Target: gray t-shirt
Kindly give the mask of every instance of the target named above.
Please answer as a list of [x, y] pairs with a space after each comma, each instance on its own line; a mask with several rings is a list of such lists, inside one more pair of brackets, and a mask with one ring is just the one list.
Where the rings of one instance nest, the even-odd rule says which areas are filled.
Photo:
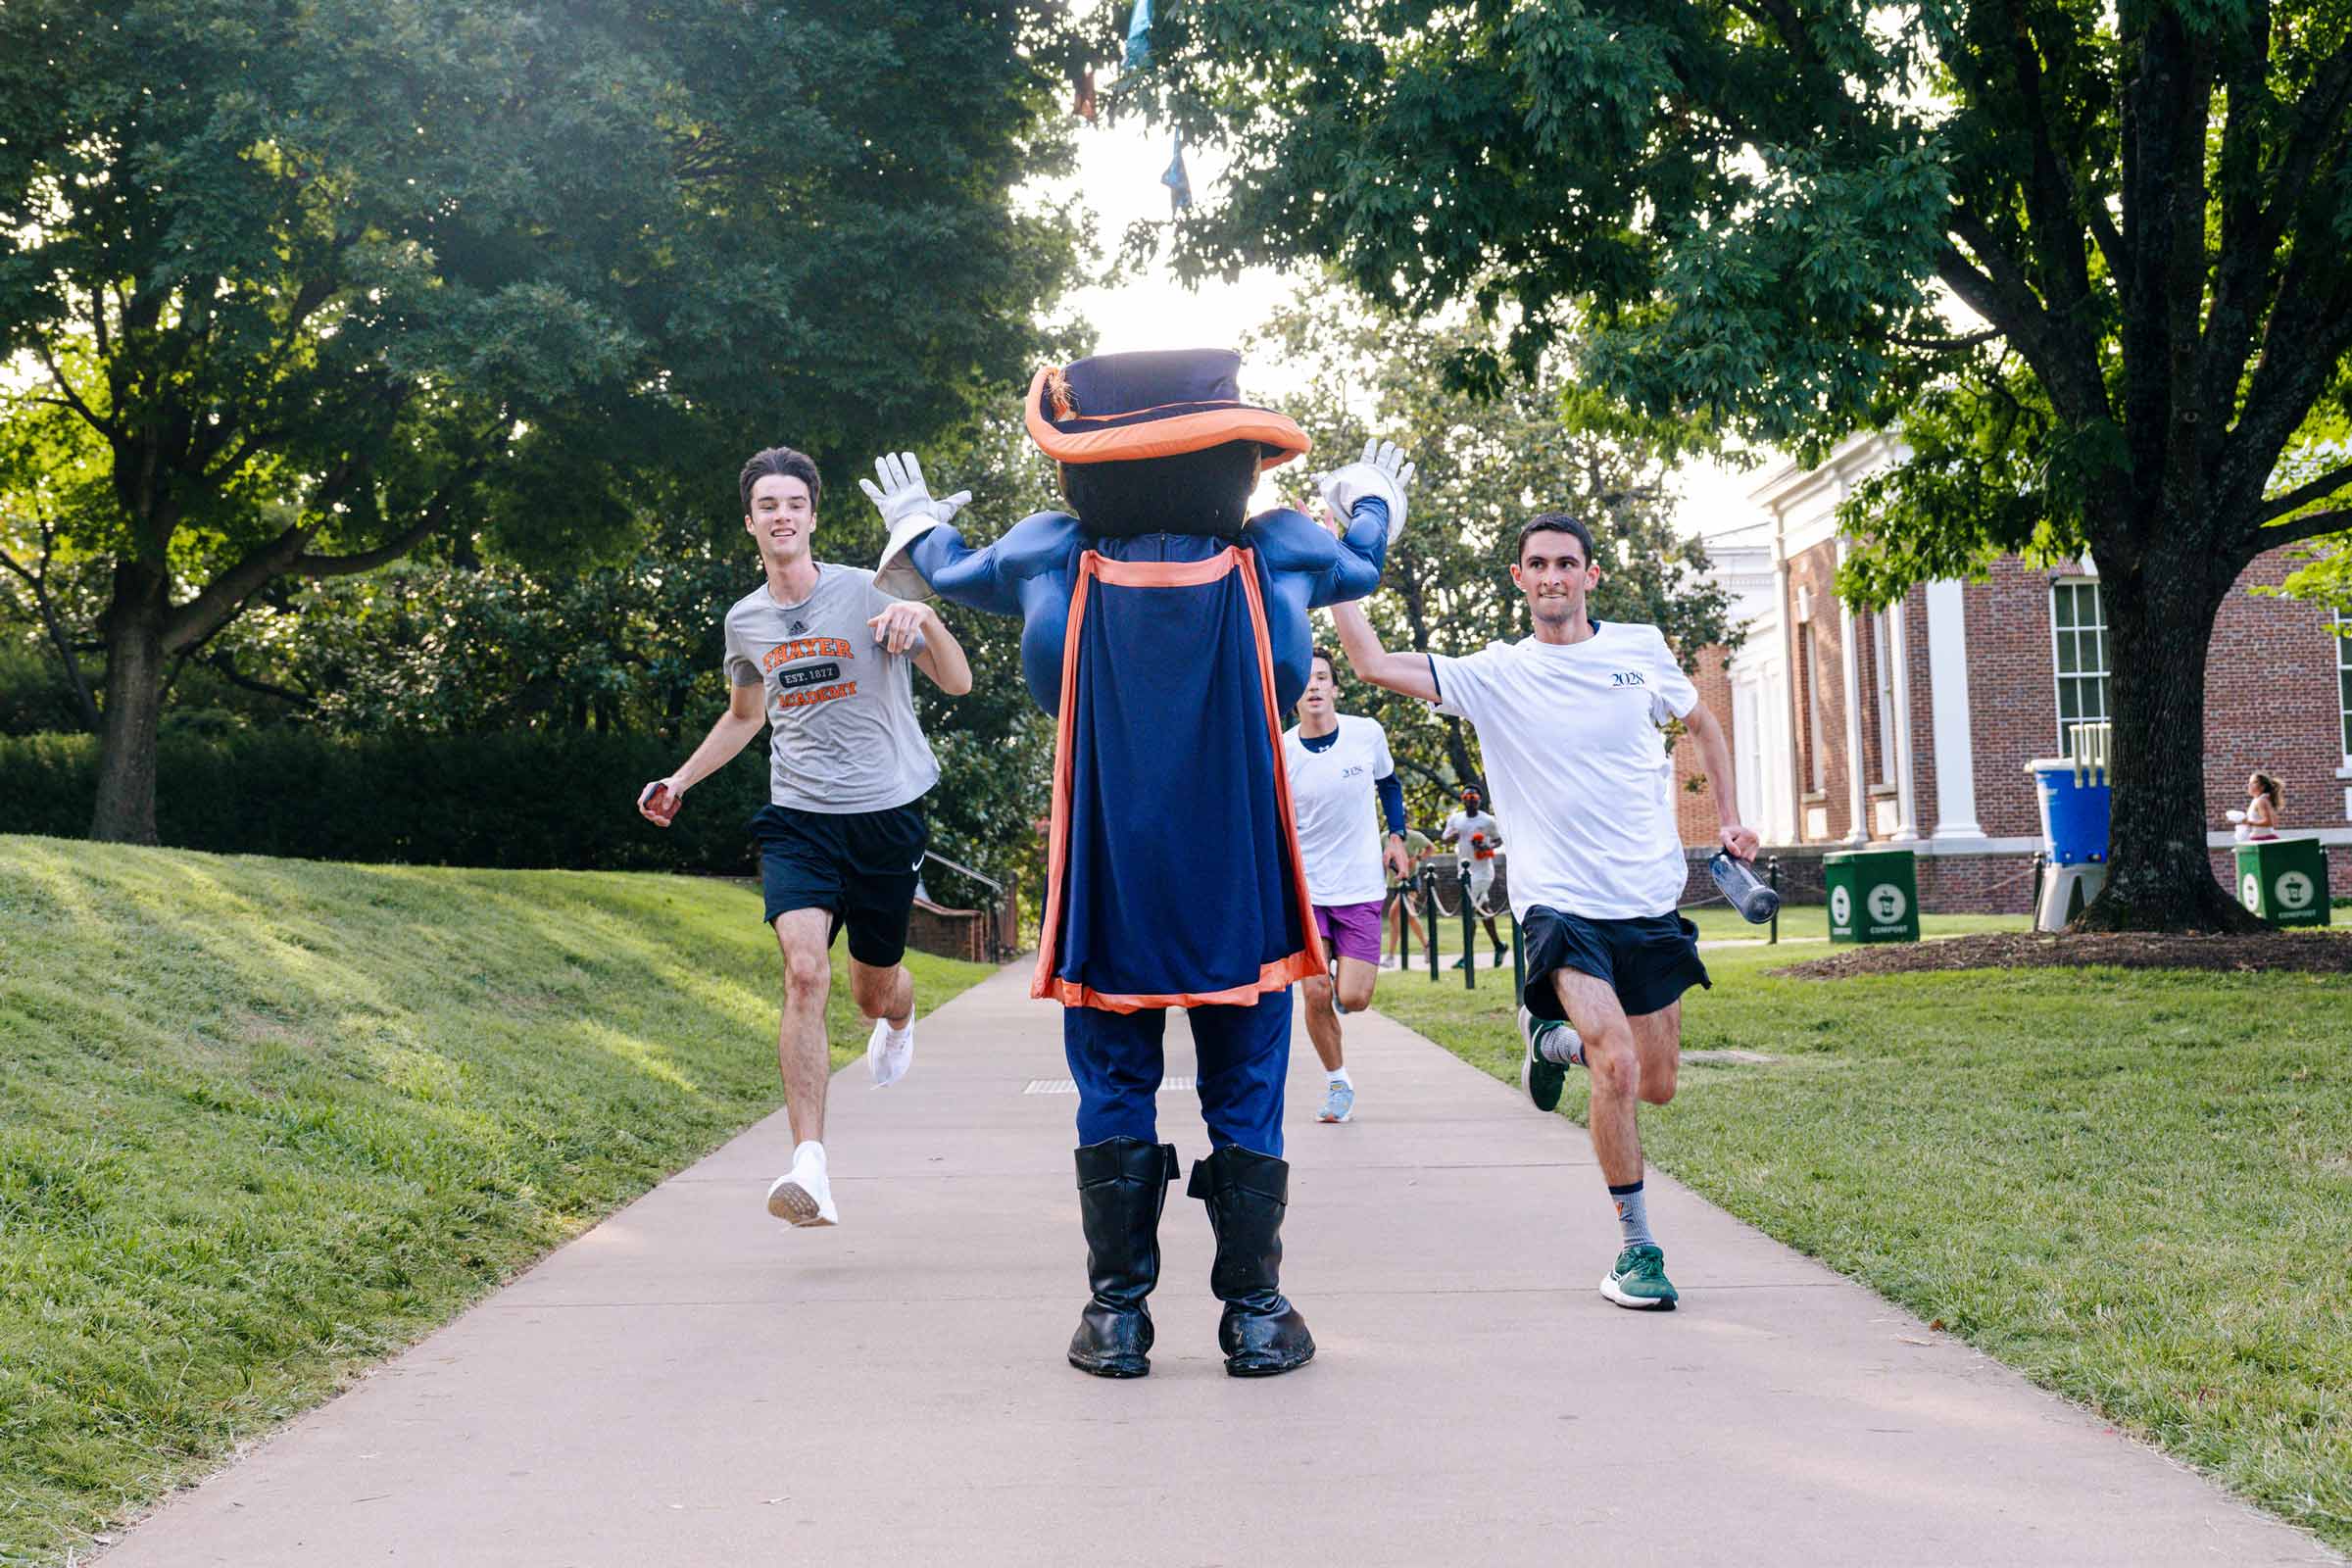
[[919, 636], [907, 654], [892, 656], [877, 642], [867, 620], [897, 601], [873, 586], [871, 570], [819, 563], [817, 584], [808, 599], [796, 605], [778, 604], [764, 582], [731, 608], [725, 618], [725, 669], [731, 686], [762, 685], [770, 732], [771, 801], [778, 806], [824, 813], [861, 812], [903, 806], [922, 796], [938, 779], [939, 767], [915, 717], [911, 688], [912, 654], [924, 646]]

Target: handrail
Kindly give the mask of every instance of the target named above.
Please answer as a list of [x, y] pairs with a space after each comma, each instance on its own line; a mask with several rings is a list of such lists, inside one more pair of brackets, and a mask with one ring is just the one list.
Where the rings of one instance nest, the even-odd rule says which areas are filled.
[[959, 873], [985, 886], [1001, 899], [1006, 890], [1003, 883], [935, 852], [927, 849], [924, 857], [926, 861], [936, 861], [946, 868]]

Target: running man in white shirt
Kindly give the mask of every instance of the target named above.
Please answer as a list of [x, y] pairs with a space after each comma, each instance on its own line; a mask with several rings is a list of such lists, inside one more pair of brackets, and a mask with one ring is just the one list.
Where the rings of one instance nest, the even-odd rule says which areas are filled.
[[1357, 675], [1472, 721], [1489, 770], [1514, 813], [1510, 897], [1527, 938], [1527, 986], [1522, 1000], [1523, 1084], [1540, 1109], [1556, 1108], [1569, 1065], [1584, 1064], [1592, 1078], [1589, 1126], [1622, 1229], [1622, 1248], [1599, 1290], [1619, 1306], [1670, 1310], [1678, 1298], [1646, 1216], [1637, 1106], [1672, 1101], [1680, 1061], [1680, 994], [1708, 980], [1695, 949], [1695, 928], [1675, 911], [1687, 875], [1661, 724], [1679, 716], [1694, 738], [1720, 819], [1720, 842], [1737, 858], [1752, 860], [1758, 837], [1738, 821], [1731, 759], [1723, 732], [1654, 626], [1589, 619], [1586, 597], [1600, 579], [1588, 527], [1566, 514], [1542, 514], [1522, 528], [1510, 576], [1529, 602], [1535, 635], [1464, 658], [1385, 652], [1358, 605], [1334, 607], [1341, 642]]
[[[1283, 753], [1308, 892], [1318, 930], [1336, 956], [1336, 976], [1311, 976], [1302, 982], [1308, 1035], [1327, 1074], [1327, 1096], [1317, 1120], [1326, 1123], [1346, 1123], [1353, 1113], [1354, 1090], [1344, 1060], [1340, 1013], [1365, 1009], [1372, 1000], [1381, 953], [1381, 918], [1385, 890], [1384, 866], [1401, 877], [1406, 872], [1403, 801], [1384, 730], [1376, 720], [1336, 711], [1336, 674], [1331, 653], [1318, 647], [1311, 656], [1309, 679], [1297, 709], [1298, 724], [1285, 735]], [[1366, 835], [1376, 799], [1387, 829], [1385, 841]]]
[[[1460, 792], [1461, 809], [1447, 818], [1441, 831], [1441, 840], [1453, 843], [1469, 877], [1468, 897], [1474, 911], [1482, 917], [1494, 951], [1494, 967], [1501, 967], [1509, 952], [1496, 930], [1491, 900], [1495, 873], [1494, 857], [1503, 840], [1495, 816], [1482, 808], [1482, 794], [1474, 787], [1466, 787]], [[1467, 967], [1472, 956], [1466, 951], [1452, 967], [1459, 969]]]

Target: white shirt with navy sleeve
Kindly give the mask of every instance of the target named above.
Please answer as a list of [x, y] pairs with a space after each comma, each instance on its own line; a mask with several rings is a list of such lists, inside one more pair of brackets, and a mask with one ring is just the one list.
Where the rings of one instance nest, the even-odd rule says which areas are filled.
[[1383, 725], [1367, 716], [1341, 714], [1330, 747], [1310, 752], [1296, 725], [1284, 735], [1283, 753], [1310, 903], [1326, 906], [1381, 902], [1386, 891], [1377, 781], [1393, 775], [1395, 767]]
[[1685, 885], [1687, 866], [1675, 810], [1672, 764], [1660, 727], [1694, 709], [1698, 694], [1654, 625], [1601, 621], [1593, 635], [1574, 644], [1494, 643], [1467, 659], [1429, 655], [1439, 693], [1438, 710], [1473, 723], [1497, 803], [1511, 821], [1509, 893], [1516, 916], [1540, 906], [1593, 919], [1623, 919], [1673, 911]]

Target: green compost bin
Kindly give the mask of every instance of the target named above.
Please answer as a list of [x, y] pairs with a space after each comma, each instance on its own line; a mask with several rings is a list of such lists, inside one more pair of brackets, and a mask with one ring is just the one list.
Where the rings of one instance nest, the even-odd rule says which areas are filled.
[[1914, 852], [1900, 849], [1836, 852], [1823, 858], [1832, 943], [1912, 942], [1920, 939]]
[[2325, 849], [2317, 838], [2283, 838], [2238, 845], [2234, 853], [2238, 898], [2246, 908], [2279, 926], [2324, 926], [2330, 923], [2328, 876]]

